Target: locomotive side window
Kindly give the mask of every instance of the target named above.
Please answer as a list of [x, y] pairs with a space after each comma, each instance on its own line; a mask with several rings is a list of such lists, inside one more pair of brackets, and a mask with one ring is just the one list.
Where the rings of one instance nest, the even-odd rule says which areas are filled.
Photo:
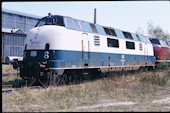
[[146, 43], [151, 43], [149, 39], [147, 38], [149, 37], [144, 36], [144, 37], [146, 41]]
[[129, 49], [135, 49], [135, 43], [133, 42], [126, 41], [126, 48]]
[[140, 37], [136, 34], [137, 39], [140, 41], [141, 41]]
[[92, 30], [94, 33], [98, 33], [97, 29], [96, 29], [95, 25], [90, 23], [90, 26]]
[[49, 50], [49, 44], [48, 42], [45, 46], [45, 50]]
[[107, 46], [110, 47], [114, 47], [119, 48], [119, 41], [116, 39], [107, 38]]
[[85, 31], [86, 31], [86, 26], [85, 28], [84, 22], [80, 21], [79, 22], [79, 23], [81, 27], [82, 30]]
[[125, 38], [129, 39], [133, 39], [132, 35], [131, 34], [127, 32], [123, 32], [123, 33], [125, 37]]
[[75, 24], [76, 29], [80, 30], [80, 27], [77, 21], [75, 20], [73, 20]]
[[67, 26], [68, 28], [72, 28], [75, 29], [75, 25], [72, 19], [70, 18], [65, 19], [67, 20]]
[[103, 28], [103, 26], [95, 24], [95, 26], [99, 34], [104, 35], [106, 34]]
[[111, 33], [109, 29], [105, 27], [103, 27], [105, 32], [107, 35], [111, 35]]
[[117, 36], [114, 30], [112, 29], [110, 29], [112, 36]]
[[114, 30], [112, 29], [108, 29], [110, 28], [103, 27], [106, 34], [109, 35], [113, 36], [117, 36]]
[[100, 40], [99, 36], [94, 36], [94, 45], [96, 46], [100, 46]]
[[93, 32], [88, 22], [84, 22], [85, 28], [86, 26], [86, 31], [92, 33]]

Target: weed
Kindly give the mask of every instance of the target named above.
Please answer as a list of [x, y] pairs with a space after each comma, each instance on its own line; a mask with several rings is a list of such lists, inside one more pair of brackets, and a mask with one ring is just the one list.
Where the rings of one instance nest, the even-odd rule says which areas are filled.
[[159, 62], [161, 63], [156, 63], [156, 68], [159, 69], [164, 69], [168, 68], [168, 66], [167, 62]]
[[141, 76], [140, 81], [145, 82], [151, 83], [154, 84], [161, 86], [162, 86], [166, 85], [169, 78], [169, 74], [163, 74], [165, 75], [160, 74], [152, 73], [154, 74], [146, 75]]
[[7, 77], [2, 77], [2, 85], [6, 85], [11, 84], [15, 87], [19, 85], [21, 86], [25, 84], [25, 82], [21, 77], [13, 76], [5, 76]]
[[12, 65], [2, 64], [1, 63], [2, 67], [2, 74], [17, 73], [17, 70], [13, 69], [13, 66]]
[[[147, 72], [131, 73], [126, 76], [123, 75], [119, 76], [114, 76], [114, 73], [110, 76], [90, 82], [85, 82], [81, 84], [73, 85], [68, 85], [56, 87], [51, 86], [46, 89], [41, 89], [37, 91], [26, 88], [18, 92], [13, 92], [9, 95], [2, 96], [3, 112], [22, 112], [26, 111], [31, 112], [37, 111], [41, 112], [46, 111], [50, 111], [50, 112], [62, 110], [69, 111], [127, 111], [138, 110], [138, 111], [142, 110], [146, 111], [146, 109], [153, 110], [158, 110], [150, 105], [146, 105], [145, 101], [146, 102], [151, 101], [157, 97], [155, 92], [158, 91], [158, 88], [163, 88], [167, 83], [170, 77], [170, 71], [166, 71], [158, 72]], [[80, 109], [78, 110], [74, 108], [84, 106], [88, 106], [97, 104], [101, 99], [115, 100], [115, 102], [126, 101], [138, 102], [140, 103], [136, 106], [131, 107], [127, 106], [118, 106], [100, 107], [91, 109]], [[164, 110], [163, 106], [160, 106], [159, 110]]]

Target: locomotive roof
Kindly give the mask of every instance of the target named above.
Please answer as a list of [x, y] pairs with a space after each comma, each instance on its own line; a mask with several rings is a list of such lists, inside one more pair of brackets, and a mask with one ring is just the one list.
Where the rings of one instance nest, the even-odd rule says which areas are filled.
[[[101, 25], [99, 24], [95, 24], [96, 25], [97, 25], [111, 29], [112, 29], [124, 32], [131, 33], [132, 35], [135, 34], [133, 35], [138, 35], [141, 37], [139, 38], [143, 38], [142, 39], [141, 41], [143, 42], [150, 43], [152, 42], [148, 42], [149, 38], [146, 36], [145, 36], [135, 33], [123, 30], [118, 29], [113, 27]], [[45, 18], [50, 16], [53, 17], [59, 17], [57, 16], [65, 18], [69, 18], [80, 21], [85, 22], [92, 24], [94, 23], [82, 20], [74, 18], [68, 16], [58, 15], [53, 15], [50, 13], [48, 14], [51, 14], [42, 18]], [[146, 39], [143, 39], [144, 38], [144, 37], [148, 39], [147, 41], [144, 41]], [[132, 40], [134, 40], [133, 38]]]

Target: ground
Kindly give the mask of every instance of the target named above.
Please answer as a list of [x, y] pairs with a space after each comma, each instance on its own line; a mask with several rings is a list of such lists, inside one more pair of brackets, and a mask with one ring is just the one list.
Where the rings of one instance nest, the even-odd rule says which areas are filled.
[[[170, 111], [170, 69], [166, 69], [168, 70], [164, 70], [129, 73], [125, 75], [118, 76], [113, 73], [106, 77], [89, 81], [86, 81], [79, 84], [63, 85], [56, 87], [51, 86], [45, 89], [30, 89], [26, 87], [19, 91], [14, 91], [11, 93], [2, 93], [2, 112], [67, 112], [71, 111], [76, 112], [85, 112], [91, 111], [95, 112], [126, 111]], [[20, 82], [21, 79], [18, 76], [17, 78], [11, 77], [3, 77], [2, 82], [9, 83]]]

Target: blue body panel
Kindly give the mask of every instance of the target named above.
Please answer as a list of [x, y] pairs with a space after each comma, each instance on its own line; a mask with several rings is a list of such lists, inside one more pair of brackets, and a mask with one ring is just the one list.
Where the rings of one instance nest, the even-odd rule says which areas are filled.
[[31, 51], [35, 51], [33, 50], [28, 50], [24, 52], [26, 52], [26, 56], [24, 59], [24, 61], [30, 61], [28, 62], [35, 61], [46, 61], [48, 62], [47, 66], [50, 68], [61, 68], [80, 67], [84, 67], [85, 64], [88, 64], [88, 67], [95, 67], [93, 68], [104, 66], [102, 67], [109, 66], [126, 66], [145, 65], [147, 62], [147, 64], [154, 65], [154, 56], [150, 56], [136, 55], [123, 54], [123, 58], [121, 54], [106, 53], [92, 52], [73, 51], [61, 50], [49, 50], [49, 57], [50, 58], [46, 59], [44, 57], [45, 50], [34, 50], [37, 51], [37, 55], [35, 57], [31, 57], [30, 54]]

